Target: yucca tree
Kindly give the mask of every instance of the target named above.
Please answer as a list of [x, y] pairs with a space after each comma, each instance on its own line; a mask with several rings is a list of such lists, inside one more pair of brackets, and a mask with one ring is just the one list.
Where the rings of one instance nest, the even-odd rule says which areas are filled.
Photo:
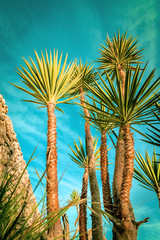
[[[85, 131], [86, 145], [88, 160], [89, 181], [90, 185], [91, 192], [92, 210], [93, 208], [92, 219], [93, 240], [102, 239], [103, 239], [102, 217], [102, 215], [99, 211], [99, 214], [97, 214], [93, 213], [97, 211], [97, 209], [101, 209], [100, 199], [100, 195], [98, 183], [96, 175], [95, 166], [94, 154], [93, 139], [92, 134], [91, 136], [90, 124], [88, 120], [86, 120], [85, 123]], [[84, 66], [80, 60], [80, 63], [77, 67], [77, 75], [81, 74], [82, 75], [81, 79], [76, 86], [77, 89], [74, 94], [80, 94], [80, 99], [84, 114], [89, 117], [89, 112], [86, 108], [85, 101], [85, 95], [88, 90], [85, 86], [85, 83], [92, 85], [90, 86], [94, 85], [94, 82], [95, 74], [91, 65], [87, 65], [87, 62]]]
[[[37, 104], [40, 107], [47, 107], [48, 119], [47, 144], [46, 171], [47, 169], [47, 206], [48, 216], [53, 213], [59, 209], [58, 191], [57, 170], [57, 154], [56, 141], [57, 137], [56, 128], [56, 122], [55, 109], [61, 110], [57, 105], [61, 103], [66, 103], [74, 98], [67, 95], [73, 92], [72, 88], [76, 85], [80, 78], [78, 74], [74, 77], [75, 75], [75, 69], [76, 63], [74, 62], [71, 64], [67, 65], [67, 54], [66, 56], [63, 65], [61, 65], [62, 53], [58, 61], [58, 50], [55, 54], [55, 50], [52, 58], [52, 52], [50, 52], [50, 56], [48, 56], [47, 50], [44, 58], [43, 51], [40, 58], [35, 50], [36, 61], [35, 63], [30, 56], [30, 62], [29, 62], [23, 58], [26, 67], [17, 68], [17, 72], [22, 79], [20, 80], [25, 84], [27, 88], [16, 85], [12, 83], [17, 88], [32, 96], [34, 100], [25, 100], [25, 101]], [[49, 228], [49, 235], [51, 239], [55, 238], [62, 235], [62, 228], [60, 220], [53, 225], [53, 228]]]
[[[128, 64], [133, 67], [131, 68], [134, 72], [135, 69], [134, 64], [137, 64], [140, 59], [142, 56], [142, 48], [140, 51], [138, 48], [138, 41], [131, 36], [131, 35], [127, 37], [127, 32], [124, 34], [120, 34], [119, 30], [117, 35], [116, 37], [116, 33], [112, 39], [110, 39], [108, 35], [106, 38], [105, 45], [101, 44], [102, 48], [100, 51], [101, 56], [98, 60], [99, 63], [100, 61], [100, 65], [99, 69], [103, 71], [103, 73], [106, 73], [112, 76], [113, 81], [116, 75], [116, 69], [118, 69], [119, 74], [120, 78], [119, 78], [122, 83], [122, 90], [123, 96], [124, 98], [125, 87], [125, 83], [126, 69]], [[116, 203], [117, 199], [117, 197], [119, 197], [122, 181], [124, 164], [124, 130], [122, 126], [120, 126], [117, 144], [114, 175], [113, 182], [113, 195], [115, 203]]]
[[[79, 143], [78, 145], [74, 139], [74, 149], [70, 146], [72, 153], [73, 154], [69, 154], [71, 158], [71, 160], [75, 162], [80, 168], [84, 168], [85, 170], [83, 176], [82, 182], [82, 186], [81, 197], [80, 195], [81, 200], [85, 200], [85, 204], [83, 204], [83, 203], [79, 205], [80, 210], [79, 217], [79, 228], [80, 240], [86, 240], [88, 239], [87, 232], [87, 211], [86, 207], [87, 203], [88, 182], [88, 174], [89, 176], [88, 167], [88, 158], [85, 146], [84, 148], [81, 140], [79, 137]], [[100, 154], [99, 148], [97, 149], [96, 150], [98, 139], [94, 138], [94, 146], [95, 166], [98, 167], [99, 165], [99, 152]]]
[[136, 165], [134, 169], [134, 178], [138, 180], [139, 181], [141, 186], [151, 191], [155, 191], [156, 192], [159, 203], [159, 208], [160, 206], [160, 157], [159, 160], [157, 159], [155, 149], [154, 152], [152, 156], [152, 158], [150, 158], [148, 153], [146, 150], [145, 157], [145, 158], [142, 156], [140, 152], [136, 153], [136, 158], [135, 156], [136, 161]]
[[[125, 85], [125, 94], [123, 98], [122, 84], [119, 75], [118, 68], [115, 75], [116, 79], [116, 83], [114, 85], [112, 80], [107, 73], [108, 84], [104, 81], [100, 75], [99, 76], [101, 80], [101, 85], [95, 82], [96, 88], [86, 84], [86, 86], [102, 103], [110, 112], [110, 113], [103, 111], [99, 108], [98, 111], [102, 113], [105, 117], [103, 122], [111, 122], [123, 127], [124, 131], [124, 145], [125, 147], [124, 160], [125, 158], [123, 171], [122, 182], [120, 192], [118, 200], [120, 205], [120, 210], [117, 217], [119, 218], [120, 224], [117, 225], [117, 231], [120, 235], [116, 235], [115, 239], [137, 239], [137, 232], [138, 226], [144, 221], [136, 223], [134, 217], [133, 220], [130, 211], [130, 202], [129, 200], [133, 174], [134, 170], [134, 145], [133, 134], [131, 133], [130, 126], [134, 124], [144, 124], [144, 122], [153, 122], [153, 113], [151, 107], [156, 103], [158, 94], [157, 96], [152, 93], [156, 90], [160, 83], [159, 79], [153, 81], [155, 70], [152, 71], [146, 79], [142, 83], [142, 78], [146, 67], [141, 71], [140, 67], [138, 64], [132, 77], [132, 70], [129, 65], [126, 72]], [[87, 106], [96, 112], [97, 108], [89, 103], [86, 103]], [[151, 85], [151, 80], [153, 82]]]

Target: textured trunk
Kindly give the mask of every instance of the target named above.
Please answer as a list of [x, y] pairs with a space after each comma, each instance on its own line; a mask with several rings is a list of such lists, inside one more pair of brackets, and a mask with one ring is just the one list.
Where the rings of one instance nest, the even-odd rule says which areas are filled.
[[128, 230], [124, 231], [123, 229], [122, 231], [118, 233], [119, 232], [114, 232], [113, 240], [137, 240], [137, 233], [138, 229], [137, 229], [136, 225], [134, 225], [131, 221], [130, 224], [131, 222], [130, 227]]
[[116, 153], [115, 164], [113, 180], [113, 194], [114, 204], [117, 209], [118, 202], [120, 201], [118, 201], [121, 189], [122, 179], [123, 179], [124, 161], [125, 150], [124, 143], [124, 132], [123, 127], [120, 127], [119, 134], [118, 138], [117, 139]]
[[119, 75], [122, 81], [122, 88], [123, 98], [125, 94], [125, 82], [126, 72], [125, 72], [120, 64], [118, 64], [118, 67]]
[[101, 134], [101, 139], [100, 156], [101, 174], [102, 185], [103, 193], [103, 199], [104, 207], [105, 211], [111, 213], [112, 208], [112, 204], [111, 191], [109, 180], [108, 162], [107, 141], [106, 131], [102, 131]]
[[79, 234], [83, 236], [80, 236], [80, 240], [86, 240], [88, 239], [87, 230], [87, 208], [86, 210], [87, 198], [88, 182], [88, 167], [86, 167], [85, 170], [83, 177], [82, 190], [81, 197], [81, 201], [82, 199], [86, 199], [86, 200], [85, 204], [80, 204], [79, 206], [80, 210], [79, 221]]
[[64, 229], [63, 232], [64, 235], [65, 233], [65, 236], [63, 236], [63, 240], [70, 240], [70, 228], [67, 214], [65, 213], [62, 217]]
[[124, 229], [128, 230], [130, 227], [130, 220], [129, 222], [130, 216], [129, 203], [130, 191], [132, 183], [133, 174], [134, 170], [134, 144], [133, 135], [130, 130], [130, 124], [126, 124], [125, 126], [124, 124], [124, 132], [125, 150], [125, 161], [123, 175], [123, 179], [121, 187], [120, 200], [120, 205], [122, 217], [122, 220], [124, 225]]
[[[56, 138], [56, 134], [57, 136], [56, 129], [56, 118], [54, 113], [54, 109], [55, 107], [53, 103], [48, 103], [47, 107], [48, 117], [48, 123], [47, 144], [47, 161], [46, 165], [47, 173], [47, 211], [48, 215], [54, 213], [54, 212], [59, 210], [58, 189], [57, 167], [57, 157]], [[48, 231], [49, 239], [53, 239], [55, 238], [63, 235], [62, 227], [60, 219], [51, 227], [50, 227]], [[58, 239], [62, 239], [64, 238], [60, 238]]]
[[[102, 215], [99, 211], [101, 208], [100, 197], [99, 188], [96, 175], [95, 166], [94, 152], [93, 143], [93, 138], [90, 131], [90, 125], [88, 121], [86, 121], [85, 126], [86, 142], [87, 152], [89, 164], [88, 163], [89, 169], [89, 178], [91, 193], [92, 209], [97, 213], [92, 212], [92, 234], [93, 240], [103, 240], [103, 234], [102, 219]], [[89, 117], [89, 114], [88, 109], [85, 108], [85, 103], [81, 101], [81, 103], [84, 107], [84, 111], [85, 115]], [[85, 101], [83, 89], [81, 86], [80, 90], [81, 96], [81, 100]]]
[[[123, 177], [124, 162], [125, 157], [124, 155], [125, 151], [124, 134], [124, 130], [122, 125], [119, 130], [119, 135], [117, 141], [116, 154], [115, 163], [115, 167], [113, 181], [113, 197], [115, 205], [116, 206], [118, 207], [118, 202], [119, 196], [121, 189], [121, 185]], [[118, 67], [119, 75], [122, 81], [122, 90], [123, 96], [124, 98], [125, 90], [125, 80], [126, 74], [124, 70], [123, 70], [121, 65], [119, 63]]]

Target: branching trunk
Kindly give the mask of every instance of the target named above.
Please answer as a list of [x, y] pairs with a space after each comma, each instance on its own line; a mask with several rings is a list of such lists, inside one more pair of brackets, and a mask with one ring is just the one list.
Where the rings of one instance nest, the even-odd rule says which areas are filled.
[[[100, 196], [98, 183], [96, 175], [95, 166], [94, 152], [93, 143], [93, 138], [90, 131], [90, 125], [88, 121], [86, 121], [85, 125], [86, 143], [87, 151], [89, 166], [89, 178], [91, 193], [92, 208], [94, 212], [92, 212], [92, 234], [93, 240], [103, 240], [103, 236], [102, 219], [102, 214], [98, 211], [101, 209]], [[89, 117], [89, 114], [88, 109], [85, 108], [85, 104], [83, 101], [85, 100], [84, 95], [83, 89], [81, 86], [80, 90], [81, 96], [81, 103], [84, 107], [84, 111], [85, 115]]]
[[111, 191], [109, 179], [108, 162], [107, 142], [107, 140], [106, 131], [102, 131], [101, 134], [101, 139], [100, 156], [101, 174], [102, 185], [103, 193], [103, 199], [104, 207], [105, 211], [111, 213], [112, 208], [112, 204]]
[[86, 167], [85, 170], [83, 177], [82, 190], [81, 196], [81, 200], [84, 199], [86, 199], [86, 201], [83, 205], [83, 203], [79, 205], [80, 210], [79, 219], [79, 233], [81, 236], [80, 235], [80, 240], [86, 240], [88, 239], [87, 230], [87, 208], [86, 210], [87, 198], [88, 182], [88, 167]]
[[[58, 189], [57, 167], [57, 156], [56, 139], [57, 135], [56, 130], [56, 118], [54, 112], [54, 107], [55, 107], [53, 103], [48, 103], [47, 108], [48, 116], [48, 120], [47, 147], [47, 161], [46, 165], [47, 173], [47, 211], [48, 215], [52, 214], [56, 211], [59, 210]], [[62, 231], [62, 227], [61, 223], [59, 219], [53, 226], [49, 228], [48, 232], [49, 236], [49, 239], [53, 239], [57, 237], [62, 236], [63, 232]], [[61, 239], [63, 238], [58, 238]]]

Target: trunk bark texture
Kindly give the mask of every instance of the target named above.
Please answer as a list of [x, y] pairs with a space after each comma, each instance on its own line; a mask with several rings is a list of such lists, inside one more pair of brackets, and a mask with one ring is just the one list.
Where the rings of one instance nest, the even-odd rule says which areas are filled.
[[[47, 161], [46, 165], [47, 173], [47, 211], [48, 215], [53, 214], [54, 212], [59, 210], [58, 189], [57, 167], [57, 154], [56, 139], [57, 135], [56, 130], [56, 118], [54, 113], [55, 105], [52, 103], [48, 103], [47, 107], [48, 119], [48, 123], [47, 144]], [[49, 239], [53, 239], [57, 237], [59, 237], [63, 235], [62, 227], [60, 219], [55, 223], [54, 223], [52, 227], [48, 230]], [[62, 237], [58, 239], [62, 240], [64, 238]]]
[[124, 131], [125, 149], [125, 159], [123, 175], [123, 179], [121, 187], [120, 200], [120, 205], [122, 216], [122, 221], [124, 221], [124, 226], [127, 231], [130, 227], [130, 225], [127, 219], [131, 217], [129, 217], [130, 213], [129, 208], [129, 204], [130, 190], [132, 185], [132, 181], [134, 169], [134, 144], [133, 135], [130, 130], [130, 124], [126, 124], [125, 126], [124, 124]]
[[[88, 159], [89, 165], [88, 163], [89, 169], [89, 178], [91, 193], [92, 208], [94, 212], [92, 212], [92, 234], [93, 240], [103, 240], [103, 235], [102, 218], [102, 214], [98, 211], [101, 209], [101, 205], [100, 198], [99, 188], [96, 175], [95, 166], [94, 152], [93, 143], [93, 138], [90, 131], [90, 125], [88, 121], [87, 122], [86, 120], [85, 125], [86, 142]], [[88, 109], [85, 108], [85, 103], [82, 101], [85, 101], [83, 88], [81, 86], [80, 90], [81, 96], [81, 103], [84, 107], [84, 111], [85, 115], [89, 117], [89, 113]]]
[[[124, 162], [125, 156], [125, 150], [124, 135], [124, 131], [123, 126], [120, 126], [118, 139], [117, 140], [116, 154], [115, 163], [115, 167], [113, 181], [113, 197], [116, 208], [118, 207], [118, 202], [119, 196], [121, 189], [121, 185], [123, 177]], [[121, 65], [119, 63], [118, 67], [119, 75], [122, 81], [122, 88], [123, 98], [125, 94], [125, 80], [126, 74], [124, 70], [123, 70]], [[115, 210], [116, 212], [116, 209]]]
[[112, 204], [111, 191], [109, 179], [108, 162], [107, 142], [107, 140], [106, 131], [102, 131], [101, 134], [101, 139], [100, 156], [101, 174], [102, 185], [103, 193], [103, 199], [104, 207], [105, 211], [111, 213], [113, 205], [112, 207]]
[[64, 235], [65, 233], [65, 236], [63, 236], [63, 240], [70, 240], [70, 228], [67, 214], [65, 213], [62, 217], [64, 229], [63, 232]]
[[83, 236], [80, 236], [80, 240], [86, 240], [88, 239], [87, 230], [87, 208], [86, 210], [87, 198], [88, 182], [88, 165], [85, 169], [85, 170], [83, 177], [82, 190], [81, 197], [81, 201], [82, 199], [86, 199], [86, 200], [85, 204], [80, 204], [79, 206], [80, 210], [79, 221], [79, 234]]
[[120, 201], [118, 201], [121, 189], [122, 179], [123, 179], [124, 161], [125, 150], [124, 145], [124, 131], [122, 126], [121, 126], [119, 131], [119, 135], [117, 140], [116, 153], [115, 164], [113, 180], [113, 195], [114, 203], [115, 207], [114, 207], [117, 212], [118, 202]]

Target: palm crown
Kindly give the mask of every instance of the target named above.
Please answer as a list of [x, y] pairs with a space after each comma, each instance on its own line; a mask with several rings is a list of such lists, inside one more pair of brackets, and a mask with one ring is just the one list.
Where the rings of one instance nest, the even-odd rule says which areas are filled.
[[49, 57], [46, 50], [46, 60], [42, 51], [40, 59], [36, 51], [35, 50], [36, 62], [35, 64], [30, 56], [31, 64], [23, 58], [27, 68], [26, 69], [21, 65], [22, 71], [17, 67], [17, 72], [23, 80], [20, 80], [28, 87], [29, 91], [23, 88], [12, 83], [15, 86], [19, 89], [25, 92], [34, 97], [34, 100], [26, 100], [24, 101], [32, 102], [38, 104], [42, 107], [46, 106], [48, 102], [53, 102], [58, 110], [61, 110], [56, 105], [61, 103], [65, 103], [73, 99], [73, 97], [68, 97], [68, 94], [70, 94], [74, 91], [73, 86], [75, 86], [80, 79], [80, 75], [75, 75], [75, 71], [76, 61], [71, 64], [67, 65], [67, 54], [65, 60], [61, 67], [62, 53], [58, 61], [58, 50], [55, 54], [55, 50], [52, 58], [51, 51]]
[[[69, 157], [70, 155], [72, 161], [73, 161], [77, 164], [78, 164], [79, 167], [84, 168], [87, 166], [88, 166], [88, 159], [86, 150], [83, 146], [80, 137], [79, 139], [79, 143], [78, 145], [74, 139], [74, 150], [70, 145], [70, 148], [73, 154], [69, 154]], [[95, 162], [95, 166], [99, 166], [100, 152], [100, 148], [96, 149], [97, 145], [98, 139], [94, 138], [94, 148]]]
[[100, 51], [101, 56], [98, 60], [101, 64], [100, 69], [104, 70], [105, 73], [105, 71], [109, 74], [115, 74], [116, 68], [117, 67], [121, 67], [122, 69], [126, 69], [128, 63], [129, 64], [136, 64], [142, 56], [141, 54], [142, 50], [138, 50], [138, 45], [136, 39], [133, 39], [130, 35], [127, 39], [127, 33], [120, 35], [120, 32], [118, 32], [118, 38], [116, 35], [110, 40], [109, 36], [106, 36], [106, 40], [105, 42], [106, 46], [102, 45], [103, 49], [99, 49]]
[[77, 76], [81, 75], [81, 78], [80, 79], [74, 87], [74, 95], [79, 94], [79, 90], [81, 86], [82, 87], [84, 92], [88, 91], [88, 89], [86, 88], [84, 83], [87, 83], [91, 85], [94, 85], [94, 80], [96, 77], [96, 72], [95, 74], [94, 69], [92, 65], [90, 64], [85, 63], [85, 64], [86, 65], [82, 64], [81, 59], [79, 65], [76, 65], [75, 72], [75, 76]]
[[[154, 115], [150, 107], [154, 105], [157, 99], [158, 93], [157, 96], [153, 94], [160, 82], [159, 78], [151, 84], [150, 84], [154, 76], [155, 69], [152, 71], [142, 85], [141, 83], [144, 72], [146, 67], [141, 71], [138, 64], [132, 77], [132, 71], [129, 65], [126, 72], [125, 87], [125, 95], [123, 99], [122, 86], [120, 79], [117, 67], [116, 70], [116, 83], [115, 85], [107, 73], [108, 85], [107, 85], [100, 75], [99, 76], [101, 80], [101, 86], [95, 82], [96, 86], [97, 87], [93, 87], [86, 84], [86, 86], [99, 100], [90, 96], [89, 97], [100, 103], [100, 100], [104, 106], [110, 111], [109, 113], [101, 109], [96, 107], [88, 102], [86, 102], [87, 107], [92, 109], [94, 111], [100, 113], [105, 116], [101, 121], [108, 122], [112, 122], [120, 125], [129, 122], [132, 124], [144, 124], [144, 122], [154, 121], [150, 118]], [[99, 121], [95, 119], [94, 121]]]

